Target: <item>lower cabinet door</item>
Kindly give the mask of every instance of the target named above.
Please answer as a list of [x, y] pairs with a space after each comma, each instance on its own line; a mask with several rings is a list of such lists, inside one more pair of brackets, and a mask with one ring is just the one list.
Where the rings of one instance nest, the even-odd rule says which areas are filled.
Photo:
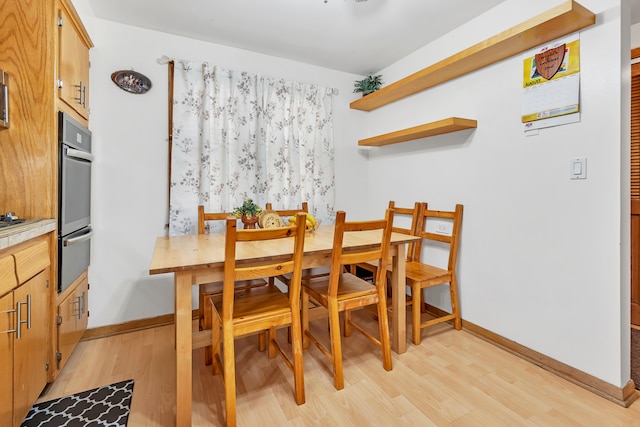
[[49, 300], [49, 292], [47, 280], [49, 273], [47, 269], [26, 282], [14, 291], [14, 308], [19, 309], [19, 318], [16, 312], [17, 325], [15, 325], [19, 332], [14, 334], [13, 394], [14, 398], [14, 426], [20, 424], [46, 385], [47, 381], [47, 343]]
[[14, 332], [13, 334], [15, 317], [13, 299], [13, 291], [7, 295], [0, 298], [0, 395], [0, 426], [13, 426], [13, 348]]
[[59, 304], [58, 309], [58, 314], [60, 323], [58, 327], [58, 369], [62, 369], [86, 329], [88, 322], [88, 281], [86, 272], [79, 277], [79, 279], [70, 286], [77, 286], [72, 293]]

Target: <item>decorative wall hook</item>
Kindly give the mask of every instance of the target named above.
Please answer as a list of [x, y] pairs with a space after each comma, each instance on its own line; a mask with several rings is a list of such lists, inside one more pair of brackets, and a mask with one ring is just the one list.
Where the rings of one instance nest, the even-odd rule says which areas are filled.
[[150, 90], [152, 86], [150, 79], [141, 73], [131, 70], [120, 70], [112, 73], [111, 77], [112, 81], [120, 88], [128, 92], [136, 94], [143, 94]]

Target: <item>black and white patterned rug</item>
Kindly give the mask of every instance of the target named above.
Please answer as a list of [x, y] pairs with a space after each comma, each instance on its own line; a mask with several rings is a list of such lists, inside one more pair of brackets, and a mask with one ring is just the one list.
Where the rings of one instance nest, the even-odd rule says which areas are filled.
[[133, 389], [134, 379], [124, 381], [33, 405], [20, 427], [123, 427], [127, 425]]

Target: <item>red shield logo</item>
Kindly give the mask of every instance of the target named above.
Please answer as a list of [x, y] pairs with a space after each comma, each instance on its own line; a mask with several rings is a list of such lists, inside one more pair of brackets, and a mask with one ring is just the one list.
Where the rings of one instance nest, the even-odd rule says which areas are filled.
[[557, 47], [535, 55], [536, 69], [538, 74], [548, 80], [550, 80], [559, 70], [562, 64], [565, 54], [566, 45], [563, 44]]

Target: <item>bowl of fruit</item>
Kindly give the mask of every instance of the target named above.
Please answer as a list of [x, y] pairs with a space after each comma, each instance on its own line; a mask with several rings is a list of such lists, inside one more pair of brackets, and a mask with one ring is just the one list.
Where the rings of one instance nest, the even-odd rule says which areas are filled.
[[[305, 213], [306, 215], [306, 230], [309, 231], [314, 231], [320, 226], [321, 222], [321, 220], [317, 220], [313, 215], [309, 213]], [[296, 216], [293, 216], [288, 218], [289, 223], [291, 224], [295, 224], [297, 219]]]

